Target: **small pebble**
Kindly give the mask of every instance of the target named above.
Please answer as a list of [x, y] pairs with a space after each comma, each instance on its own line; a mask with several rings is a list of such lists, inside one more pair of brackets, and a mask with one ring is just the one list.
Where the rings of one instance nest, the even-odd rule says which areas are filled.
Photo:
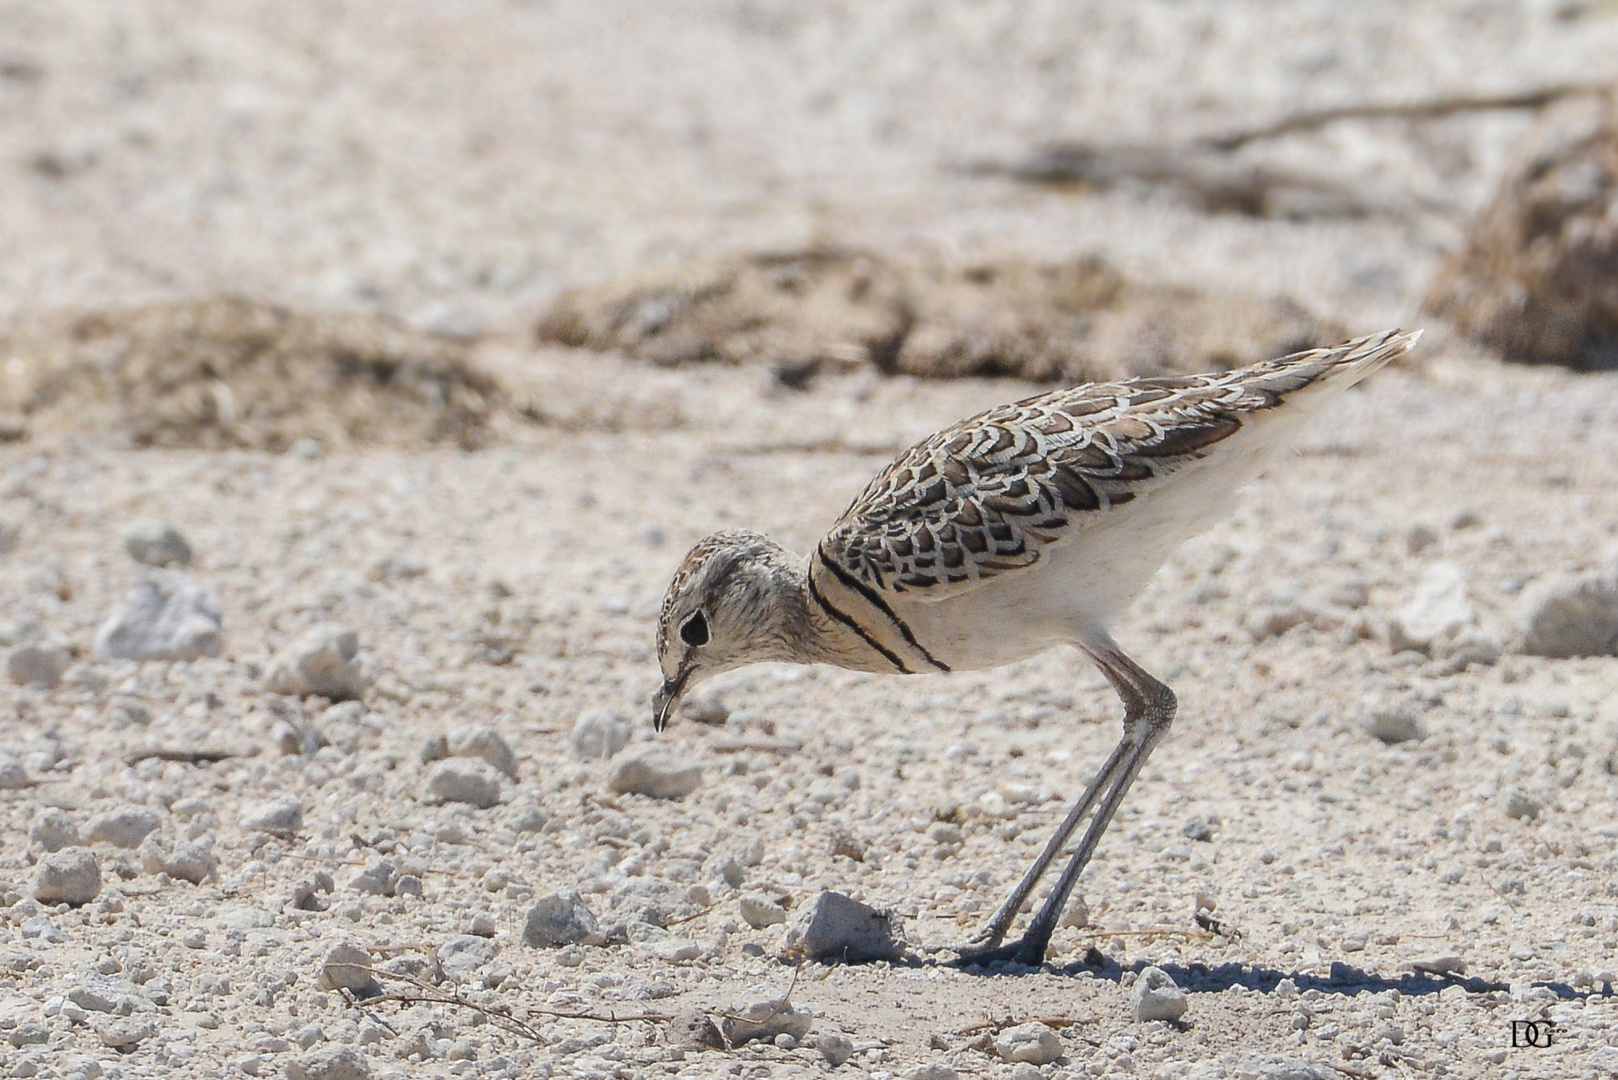
[[837, 1068], [846, 1063], [853, 1055], [854, 1047], [852, 1040], [845, 1035], [836, 1033], [820, 1034], [815, 1041], [815, 1046], [830, 1067]]
[[42, 642], [17, 645], [7, 654], [7, 674], [12, 683], [29, 686], [39, 689], [48, 689], [56, 687], [73, 659], [67, 649], [58, 644]]
[[904, 943], [902, 921], [894, 912], [876, 910], [843, 894], [826, 891], [802, 907], [789, 925], [785, 941], [788, 952], [802, 952], [815, 959], [855, 962], [896, 959], [903, 953]]
[[497, 731], [482, 725], [466, 725], [452, 731], [445, 742], [448, 755], [481, 759], [511, 779], [516, 780], [518, 776], [516, 755], [507, 741]]
[[614, 760], [608, 775], [608, 787], [617, 794], [638, 794], [660, 799], [682, 798], [697, 790], [703, 780], [701, 767], [657, 746], [646, 746], [633, 751], [625, 752]]
[[599, 924], [580, 894], [575, 891], [548, 894], [537, 899], [527, 913], [522, 943], [531, 948], [552, 947], [580, 943], [596, 943], [600, 937]]
[[1056, 1061], [1064, 1052], [1064, 1046], [1059, 1035], [1045, 1024], [1036, 1022], [1022, 1024], [1001, 1031], [994, 1040], [994, 1048], [1002, 1060], [1009, 1063], [1025, 1062], [1035, 1066], [1043, 1065]]
[[738, 900], [741, 917], [753, 929], [759, 929], [786, 922], [787, 913], [784, 907], [762, 894], [746, 894]]
[[582, 714], [577, 720], [570, 736], [570, 757], [580, 761], [608, 760], [628, 746], [631, 734], [630, 725], [609, 712], [599, 710]]
[[145, 838], [160, 827], [161, 820], [155, 812], [145, 807], [125, 807], [98, 815], [90, 820], [84, 831], [85, 842], [90, 844], [107, 843], [120, 848], [131, 849], [139, 847]]
[[374, 979], [370, 971], [373, 961], [369, 951], [352, 942], [339, 942], [328, 949], [322, 962], [321, 985], [329, 989], [346, 989], [352, 991], [359, 991], [366, 988]]
[[1141, 971], [1135, 982], [1131, 992], [1131, 1003], [1133, 1015], [1138, 1022], [1179, 1020], [1187, 1011], [1188, 1001], [1186, 994], [1175, 984], [1171, 976], [1158, 967], [1150, 966]]
[[220, 655], [224, 641], [224, 623], [219, 603], [213, 593], [177, 571], [157, 571], [135, 585], [95, 634], [94, 655], [106, 659], [187, 661]]
[[464, 803], [483, 809], [496, 805], [501, 799], [501, 775], [485, 761], [475, 758], [451, 758], [436, 763], [428, 777], [426, 799], [429, 803]]
[[80, 845], [81, 841], [77, 828], [64, 810], [54, 807], [47, 807], [38, 810], [30, 824], [29, 836], [31, 843], [37, 844], [47, 852], [55, 852], [67, 847]]
[[188, 565], [193, 559], [192, 549], [185, 539], [172, 524], [154, 519], [143, 519], [135, 522], [124, 533], [123, 541], [126, 552], [136, 561], [144, 565], [159, 568], [175, 565]]
[[371, 683], [371, 673], [357, 661], [359, 654], [358, 634], [352, 629], [337, 622], [323, 622], [310, 627], [271, 660], [264, 674], [264, 685], [268, 692], [301, 697], [315, 694], [336, 702], [360, 698]]
[[303, 824], [303, 810], [301, 801], [297, 796], [286, 794], [270, 800], [254, 803], [244, 808], [240, 823], [244, 830], [265, 832], [284, 838], [295, 836]]

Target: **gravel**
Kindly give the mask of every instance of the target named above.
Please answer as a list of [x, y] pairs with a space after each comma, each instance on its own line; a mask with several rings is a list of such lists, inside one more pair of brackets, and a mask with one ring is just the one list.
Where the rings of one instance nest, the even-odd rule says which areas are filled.
[[452, 937], [437, 948], [435, 956], [445, 976], [454, 981], [467, 981], [496, 959], [500, 947], [487, 937], [471, 934], [465, 934]]
[[814, 959], [856, 962], [899, 959], [905, 948], [902, 921], [894, 912], [877, 910], [840, 893], [828, 891], [822, 893], [796, 913], [789, 924], [785, 939], [787, 952], [800, 952]]
[[157, 571], [136, 584], [98, 630], [94, 642], [95, 656], [106, 659], [189, 661], [219, 655], [224, 645], [225, 625], [216, 595], [181, 572]]
[[1422, 709], [1419, 702], [1408, 700], [1400, 700], [1375, 707], [1361, 718], [1360, 727], [1367, 734], [1384, 743], [1390, 745], [1424, 739], [1428, 732], [1422, 717]]
[[1131, 1009], [1136, 1022], [1157, 1021], [1176, 1021], [1183, 1017], [1188, 1007], [1187, 996], [1166, 972], [1156, 966], [1149, 966], [1139, 973], [1131, 990]]
[[694, 793], [702, 784], [702, 767], [660, 747], [646, 746], [625, 752], [613, 759], [606, 781], [610, 790], [620, 794], [638, 794], [660, 799], [678, 799]]
[[101, 890], [102, 878], [94, 853], [85, 848], [72, 847], [42, 856], [36, 867], [32, 892], [33, 899], [43, 904], [67, 903], [75, 906], [85, 904], [95, 899]]
[[570, 753], [575, 761], [608, 760], [628, 746], [631, 736], [631, 726], [610, 712], [597, 710], [582, 714], [575, 723], [570, 738]]
[[1425, 568], [1409, 600], [1394, 612], [1388, 623], [1390, 646], [1394, 652], [1410, 649], [1426, 653], [1440, 653], [1444, 644], [1458, 638], [1477, 623], [1477, 610], [1468, 598], [1467, 572], [1458, 564], [1437, 561]]
[[827, 1064], [834, 1069], [844, 1065], [854, 1054], [854, 1042], [845, 1035], [838, 1033], [824, 1033], [816, 1037], [815, 1046]]
[[432, 768], [426, 783], [426, 801], [430, 803], [462, 803], [485, 809], [499, 804], [502, 794], [500, 773], [484, 760], [460, 758], [437, 762]]
[[219, 858], [214, 852], [214, 842], [212, 837], [205, 836], [195, 840], [171, 842], [152, 835], [141, 847], [142, 862], [148, 873], [163, 873], [174, 879], [200, 884], [214, 876], [220, 864]]
[[795, 1006], [786, 1000], [766, 997], [752, 1000], [730, 1007], [722, 1018], [721, 1025], [726, 1039], [733, 1047], [751, 1041], [772, 1041], [785, 1033], [798, 1043], [807, 1038], [815, 1017], [810, 1010]]
[[758, 929], [783, 923], [787, 920], [787, 911], [783, 906], [763, 894], [744, 894], [738, 901], [740, 915], [749, 926]]
[[390, 896], [395, 894], [397, 884], [401, 879], [400, 871], [390, 859], [378, 859], [348, 881], [349, 889], [368, 895]]
[[124, 533], [123, 541], [126, 552], [138, 563], [155, 568], [163, 568], [172, 565], [189, 565], [193, 557], [192, 549], [180, 532], [170, 523], [154, 519], [142, 519], [133, 523]]
[[130, 1016], [95, 1020], [93, 1027], [101, 1043], [108, 1048], [127, 1054], [140, 1044], [157, 1036], [161, 1030], [160, 1023], [149, 1017]]

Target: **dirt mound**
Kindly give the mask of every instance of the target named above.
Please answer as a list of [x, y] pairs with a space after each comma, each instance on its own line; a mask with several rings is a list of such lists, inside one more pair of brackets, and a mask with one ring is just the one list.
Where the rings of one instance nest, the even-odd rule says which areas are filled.
[[375, 316], [305, 314], [245, 298], [216, 297], [55, 318], [14, 330], [3, 343], [7, 363], [2, 393], [11, 437], [69, 431], [108, 431], [138, 446], [283, 449], [306, 437], [331, 445], [364, 444], [409, 445], [442, 442], [471, 446], [480, 443], [503, 396], [494, 378], [474, 368], [464, 346], [417, 333]]
[[1618, 96], [1617, 92], [1569, 102], [1548, 114], [1534, 132], [1493, 199], [1474, 224], [1464, 247], [1453, 255], [1437, 277], [1426, 302], [1430, 311], [1451, 319], [1465, 333], [1518, 362], [1557, 364], [1580, 369], [1618, 368], [1618, 197]]
[[576, 290], [562, 296], [538, 326], [540, 339], [598, 350], [619, 350], [656, 364], [673, 366], [701, 362], [768, 363], [790, 384], [822, 371], [873, 365], [883, 371], [928, 377], [999, 376], [1070, 382], [1224, 368], [1343, 338], [1342, 328], [1316, 319], [1291, 302], [1132, 281], [1097, 258], [1051, 265], [1012, 261], [953, 267], [893, 263], [861, 252], [828, 249], [782, 254], [749, 255], [645, 279]]

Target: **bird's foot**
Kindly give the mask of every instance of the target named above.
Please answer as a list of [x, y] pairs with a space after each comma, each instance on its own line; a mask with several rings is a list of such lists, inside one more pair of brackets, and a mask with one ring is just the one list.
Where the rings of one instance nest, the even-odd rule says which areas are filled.
[[969, 945], [960, 951], [961, 955], [950, 965], [961, 968], [976, 967], [989, 967], [1006, 963], [1016, 963], [1032, 968], [1038, 968], [1043, 964], [1046, 944], [1025, 937], [999, 947], [974, 949]]

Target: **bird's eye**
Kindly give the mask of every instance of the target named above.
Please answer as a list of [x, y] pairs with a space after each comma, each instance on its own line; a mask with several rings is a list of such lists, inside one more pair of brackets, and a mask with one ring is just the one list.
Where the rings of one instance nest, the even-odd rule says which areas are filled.
[[699, 647], [707, 644], [710, 637], [709, 627], [704, 614], [699, 611], [684, 622], [680, 630], [680, 637], [688, 646]]

